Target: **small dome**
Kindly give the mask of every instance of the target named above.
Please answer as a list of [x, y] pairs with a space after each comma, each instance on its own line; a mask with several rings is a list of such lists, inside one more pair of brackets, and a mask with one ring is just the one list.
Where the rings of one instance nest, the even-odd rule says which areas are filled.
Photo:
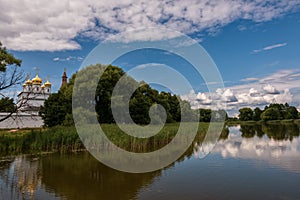
[[25, 83], [24, 82], [23, 87], [26, 87], [28, 85]]
[[40, 77], [39, 79], [38, 73], [35, 78], [32, 79], [32, 83], [35, 84], [41, 84], [42, 83], [42, 79]]
[[45, 87], [44, 83], [41, 87], [43, 90]]
[[47, 87], [51, 87], [51, 83], [48, 81], [47, 81], [43, 84]]
[[33, 82], [29, 79], [24, 83], [27, 85], [31, 85], [32, 83]]

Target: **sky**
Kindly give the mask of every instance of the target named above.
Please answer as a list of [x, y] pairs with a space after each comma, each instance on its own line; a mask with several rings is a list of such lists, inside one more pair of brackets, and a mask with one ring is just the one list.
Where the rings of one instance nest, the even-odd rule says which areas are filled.
[[212, 97], [220, 99], [226, 104], [228, 111], [231, 115], [237, 114], [240, 107], [263, 107], [270, 103], [289, 103], [300, 109], [300, 0], [252, 0], [182, 0], [172, 1], [164, 0], [160, 1], [146, 0], [137, 1], [129, 0], [118, 1], [90, 0], [85, 1], [75, 0], [71, 1], [57, 0], [52, 1], [28, 0], [0, 0], [1, 9], [0, 16], [0, 40], [9, 51], [22, 60], [22, 68], [25, 73], [30, 73], [32, 78], [35, 74], [35, 68], [39, 68], [39, 75], [44, 80], [49, 79], [52, 83], [54, 92], [60, 88], [62, 71], [65, 67], [69, 76], [77, 71], [87, 56], [97, 45], [116, 34], [131, 31], [137, 32], [131, 37], [123, 37], [124, 42], [145, 41], [159, 41], [177, 37], [178, 35], [164, 32], [138, 32], [137, 29], [152, 27], [170, 29], [185, 34], [193, 39], [203, 47], [214, 61], [222, 77], [225, 87], [208, 94], [207, 85], [202, 79], [193, 76], [193, 71], [185, 60], [176, 56], [168, 56], [166, 52], [155, 50], [134, 51], [115, 60], [113, 64], [118, 65], [126, 71], [133, 67], [144, 68], [145, 62], [154, 67], [158, 63], [167, 64], [186, 76], [193, 86], [194, 91], [180, 94], [182, 98], [191, 102], [193, 108], [211, 108]]

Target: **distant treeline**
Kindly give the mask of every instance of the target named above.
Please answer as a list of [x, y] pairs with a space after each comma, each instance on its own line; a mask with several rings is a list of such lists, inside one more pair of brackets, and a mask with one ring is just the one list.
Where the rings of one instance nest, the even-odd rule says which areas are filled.
[[[238, 116], [240, 121], [257, 121], [264, 120], [262, 121], [279, 120], [299, 119], [300, 115], [296, 107], [292, 106], [291, 106], [287, 103], [285, 104], [270, 104], [269, 106], [265, 106], [265, 107], [262, 111], [261, 109], [257, 107], [253, 110], [250, 108], [245, 108], [239, 109], [239, 116]], [[237, 117], [236, 120], [238, 120]]]
[[[115, 123], [111, 108], [111, 100], [113, 91], [120, 78], [125, 79], [124, 84], [120, 86], [126, 91], [132, 88], [137, 88], [130, 97], [129, 106], [129, 113], [133, 121], [138, 124], [149, 124], [151, 120], [149, 116], [149, 111], [151, 106], [158, 104], [163, 106], [166, 112], [166, 122], [169, 123], [185, 121], [198, 121], [203, 122], [216, 121], [220, 121], [227, 118], [227, 114], [225, 110], [214, 111], [209, 109], [203, 109], [195, 110], [191, 109], [189, 102], [181, 100], [179, 96], [166, 92], [160, 92], [152, 88], [146, 82], [138, 82], [128, 75], [120, 68], [112, 65], [106, 66], [98, 64], [87, 67], [73, 75], [66, 86], [61, 88], [57, 93], [51, 95], [45, 102], [40, 112], [46, 126], [50, 127], [58, 125], [73, 125], [72, 108], [72, 96], [75, 78], [79, 79], [80, 85], [79, 89], [83, 91], [90, 90], [93, 84], [89, 82], [89, 77], [99, 73], [102, 69], [102, 75], [96, 87], [95, 101], [90, 102], [82, 101], [82, 109], [78, 111], [84, 113], [87, 109], [83, 108], [94, 107], [96, 111], [99, 123], [106, 123], [108, 124]], [[123, 105], [125, 96], [122, 96], [118, 98], [119, 106], [128, 106], [128, 105]], [[153, 119], [155, 123], [160, 123], [162, 120], [159, 115]], [[124, 118], [122, 122], [127, 123], [128, 118]], [[86, 112], [83, 116], [89, 116]], [[183, 116], [181, 112], [185, 113]], [[81, 72], [80, 76], [77, 75]]]

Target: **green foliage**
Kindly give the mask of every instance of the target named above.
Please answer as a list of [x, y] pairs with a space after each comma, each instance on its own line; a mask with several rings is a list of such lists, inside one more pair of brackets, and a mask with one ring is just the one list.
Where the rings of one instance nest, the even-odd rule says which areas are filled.
[[4, 156], [16, 154], [30, 153], [49, 152], [59, 151], [62, 152], [74, 151], [79, 150], [84, 148], [81, 141], [76, 132], [75, 127], [69, 127], [57, 126], [59, 127], [54, 127], [50, 129], [42, 130], [43, 129], [22, 130], [14, 133], [6, 132], [0, 132], [0, 156]]
[[256, 107], [253, 112], [251, 108], [243, 108], [239, 110], [240, 114], [239, 115], [239, 119], [242, 121], [249, 121], [254, 120], [252, 121], [257, 121], [264, 120], [262, 121], [279, 120], [288, 120], [297, 119], [299, 118], [299, 114], [297, 110], [294, 106], [290, 106], [290, 105], [286, 103], [287, 104], [269, 104], [271, 105], [265, 107], [264, 110], [259, 109], [261, 108]]
[[[121, 68], [110, 65], [106, 66], [98, 64], [89, 66], [78, 72], [72, 77], [67, 85], [59, 90], [57, 94], [51, 95], [45, 103], [40, 112], [46, 126], [69, 125], [73, 125], [72, 112], [72, 98], [74, 82], [76, 77], [76, 83], [75, 94], [81, 94], [75, 97], [78, 104], [76, 112], [80, 114], [76, 120], [86, 122], [92, 122], [95, 117], [92, 112], [95, 108], [97, 115], [98, 122], [107, 124], [115, 123], [111, 108], [111, 104], [112, 100], [116, 102], [113, 106], [119, 111], [129, 106], [129, 113], [134, 123], [141, 124], [149, 124], [151, 120], [149, 116], [150, 108], [160, 109], [161, 107], [156, 105], [161, 105], [164, 109], [166, 113], [166, 122], [170, 123], [182, 121], [186, 122], [191, 121], [199, 121], [198, 117], [200, 112], [200, 122], [210, 122], [212, 117], [214, 121], [220, 121], [227, 118], [227, 114], [224, 110], [216, 111], [202, 109], [198, 110], [192, 110], [189, 102], [181, 100], [179, 96], [174, 95], [168, 92], [159, 92], [151, 87], [145, 82], [138, 82], [124, 72]], [[96, 88], [95, 101], [86, 102], [85, 95], [91, 93], [93, 88]], [[162, 117], [157, 114], [151, 121], [155, 123], [162, 123]], [[126, 116], [118, 115], [121, 116], [120, 123], [126, 123], [130, 122]], [[122, 92], [122, 95], [118, 93], [112, 97], [112, 93], [117, 89]], [[88, 80], [95, 80], [98, 74], [102, 74], [98, 82]], [[129, 105], [126, 105], [126, 99], [129, 99]]]
[[212, 110], [210, 109], [199, 109], [200, 117], [200, 121], [203, 122], [210, 122], [211, 118]]
[[261, 115], [263, 111], [259, 108], [257, 106], [254, 110], [253, 116], [253, 120], [256, 121], [260, 121], [261, 119]]
[[21, 64], [21, 60], [15, 58], [12, 54], [8, 53], [7, 49], [4, 46], [3, 48], [1, 41], [0, 44], [0, 72], [4, 72], [6, 71], [6, 67], [10, 65], [15, 65], [20, 66]]
[[58, 125], [71, 125], [73, 124], [72, 113], [72, 93], [74, 82], [76, 76], [74, 75], [73, 75], [66, 87], [62, 87], [58, 92], [58, 93], [51, 94], [48, 99], [44, 102], [44, 106], [42, 106], [39, 113], [42, 118], [43, 119], [46, 126], [50, 127]]
[[5, 97], [1, 99], [0, 100], [0, 112], [14, 112], [15, 108], [15, 105], [13, 101], [14, 101], [13, 98]]
[[[87, 120], [86, 117], [93, 119], [93, 115], [84, 108], [95, 107], [99, 123], [115, 123], [111, 108], [112, 93], [118, 81], [122, 78], [124, 84], [118, 85], [120, 90], [126, 94], [130, 94], [130, 90], [137, 88], [134, 92], [131, 97], [121, 96], [114, 97], [118, 103], [116, 106], [121, 108], [125, 107], [124, 98], [130, 98], [129, 105], [129, 109], [130, 115], [133, 121], [138, 124], [149, 124], [150, 122], [149, 111], [150, 107], [156, 104], [162, 105], [166, 111], [167, 119], [165, 120], [169, 123], [179, 121], [181, 120], [180, 104], [182, 106], [187, 118], [195, 117], [194, 112], [191, 108], [189, 103], [181, 101], [179, 97], [166, 92], [159, 92], [153, 89], [147, 84], [144, 81], [139, 83], [129, 76], [128, 77], [121, 68], [111, 65], [105, 66], [97, 64], [92, 66], [87, 67], [73, 76], [67, 85], [59, 90], [57, 94], [53, 94], [46, 100], [44, 105], [41, 109], [40, 114], [45, 122], [46, 126], [67, 125], [73, 125], [72, 112], [72, 95], [74, 82], [77, 74], [82, 72], [77, 80], [78, 87], [76, 89], [80, 90], [81, 96], [84, 96], [85, 92], [91, 90], [91, 88], [96, 88], [95, 102], [85, 102], [84, 98], [78, 100], [83, 103], [82, 109], [78, 108], [83, 114], [82, 120]], [[101, 72], [103, 73], [98, 83], [90, 83], [89, 79]], [[126, 123], [129, 120], [125, 118], [122, 122]], [[156, 122], [161, 121], [157, 117]]]
[[275, 120], [292, 119], [297, 119], [298, 117], [298, 113], [297, 109], [293, 106], [290, 106], [290, 105], [286, 103], [287, 104], [270, 104], [270, 105], [265, 107], [265, 109], [261, 115], [261, 119], [265, 121], [271, 120]]
[[[10, 132], [0, 131], [0, 156], [4, 156], [27, 153], [56, 152], [56, 151], [63, 152], [68, 152], [81, 150], [85, 149], [78, 135], [74, 126], [57, 126], [45, 129], [20, 130], [16, 132]], [[191, 132], [190, 128], [193, 122], [186, 123], [169, 123], [164, 126], [159, 133], [154, 136], [147, 138], [136, 138], [124, 133], [116, 124], [101, 124], [101, 127], [111, 142], [123, 149], [134, 152], [150, 152], [161, 148], [171, 142], [171, 141], [177, 134], [179, 126], [185, 130], [182, 141], [185, 141], [185, 138], [189, 138]], [[199, 123], [197, 134], [194, 139], [194, 142], [201, 143], [205, 137], [210, 123]], [[95, 148], [99, 147], [95, 142], [99, 136], [97, 134], [95, 139], [89, 135], [89, 140], [84, 142], [91, 148]], [[223, 127], [220, 137], [220, 139], [227, 139], [229, 132], [227, 128]], [[91, 130], [97, 130], [100, 125], [88, 125], [87, 128]], [[129, 130], [135, 131], [134, 126], [130, 124], [126, 125]], [[190, 147], [194, 147], [193, 143]]]
[[261, 115], [261, 119], [265, 121], [271, 120], [275, 120], [282, 119], [281, 114], [278, 108], [274, 107], [269, 107], [271, 108], [267, 108]]
[[239, 119], [242, 121], [249, 121], [253, 119], [253, 116], [254, 114], [251, 108], [241, 108], [243, 109], [239, 109], [240, 114], [239, 115]]

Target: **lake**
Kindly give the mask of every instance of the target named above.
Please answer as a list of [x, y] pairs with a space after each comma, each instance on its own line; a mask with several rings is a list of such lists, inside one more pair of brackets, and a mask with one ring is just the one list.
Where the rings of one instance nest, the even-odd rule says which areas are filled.
[[24, 156], [18, 156], [11, 161], [0, 165], [0, 199], [81, 199], [91, 200], [96, 199], [233, 199], [300, 199], [300, 148], [299, 125], [292, 124], [280, 125], [230, 126], [228, 135], [222, 137], [211, 153], [203, 159], [199, 158], [199, 146], [196, 142], [188, 151], [173, 164], [161, 170], [149, 173], [135, 174], [120, 172], [103, 165], [86, 152], [67, 154], [49, 154], [38, 157]]

